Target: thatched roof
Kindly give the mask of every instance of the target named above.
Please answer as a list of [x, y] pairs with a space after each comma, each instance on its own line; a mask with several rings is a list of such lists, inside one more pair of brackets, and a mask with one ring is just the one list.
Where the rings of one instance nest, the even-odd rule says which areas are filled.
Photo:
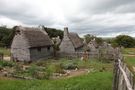
[[21, 32], [28, 43], [29, 47], [30, 48], [37, 47], [41, 47], [48, 46], [52, 45], [52, 41], [51, 40], [45, 31], [42, 31], [41, 28], [34, 28], [22, 27], [24, 28], [20, 28], [22, 29]]
[[75, 48], [78, 48], [83, 46], [83, 42], [80, 37], [79, 37], [77, 33], [69, 33], [69, 37], [73, 44]]

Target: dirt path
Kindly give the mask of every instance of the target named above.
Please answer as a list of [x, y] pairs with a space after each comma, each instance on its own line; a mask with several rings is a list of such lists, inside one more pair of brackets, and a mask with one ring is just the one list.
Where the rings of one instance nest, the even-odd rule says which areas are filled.
[[70, 71], [68, 76], [66, 77], [68, 78], [78, 76], [88, 73], [90, 71], [87, 69], [82, 69], [78, 70], [72, 70]]

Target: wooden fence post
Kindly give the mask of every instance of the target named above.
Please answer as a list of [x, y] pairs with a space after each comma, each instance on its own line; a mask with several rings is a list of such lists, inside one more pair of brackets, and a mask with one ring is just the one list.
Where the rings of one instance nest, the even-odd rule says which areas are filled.
[[113, 72], [114, 77], [113, 80], [113, 90], [118, 90], [118, 78], [119, 80], [118, 74], [119, 70], [118, 72], [118, 61], [119, 60], [115, 59]]

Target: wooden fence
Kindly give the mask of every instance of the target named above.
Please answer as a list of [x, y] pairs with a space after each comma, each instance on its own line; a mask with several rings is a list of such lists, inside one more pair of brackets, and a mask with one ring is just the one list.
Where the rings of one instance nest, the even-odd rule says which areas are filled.
[[87, 56], [89, 60], [91, 58], [104, 59], [110, 59], [114, 60], [116, 56], [116, 54], [115, 56], [112, 52], [112, 54], [107, 54], [109, 53], [104, 54], [97, 52], [91, 52], [93, 53], [89, 52], [86, 53], [82, 52], [77, 52], [73, 53], [60, 53], [58, 54], [60, 58], [61, 57], [74, 58], [81, 58], [85, 56]]
[[135, 90], [134, 85], [134, 81], [132, 72], [128, 69], [127, 65], [120, 59], [118, 59], [115, 61], [114, 70], [114, 79], [113, 86], [113, 90]]

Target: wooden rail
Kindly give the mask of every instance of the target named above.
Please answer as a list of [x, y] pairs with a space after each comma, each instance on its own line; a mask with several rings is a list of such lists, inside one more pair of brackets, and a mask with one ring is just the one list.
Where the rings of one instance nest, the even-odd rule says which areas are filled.
[[83, 53], [85, 52], [76, 52], [74, 53], [58, 53], [58, 55], [62, 57], [73, 58], [80, 58], [84, 56], [87, 56], [89, 58], [98, 58], [103, 59], [101, 58], [106, 59], [110, 59], [114, 60], [115, 56], [112, 54], [107, 54], [109, 53], [104, 54], [103, 52], [103, 54], [98, 52], [89, 52], [85, 54]]
[[127, 74], [126, 73], [122, 67], [121, 64], [122, 64], [120, 59], [118, 59], [118, 66], [124, 78], [126, 85], [127, 89], [129, 90], [133, 90], [132, 86], [129, 79], [128, 78]]
[[113, 83], [114, 81], [113, 86], [113, 90], [134, 90], [134, 85], [133, 74], [132, 73], [127, 66], [122, 60], [123, 59], [118, 59], [115, 61], [114, 72], [114, 79]]

